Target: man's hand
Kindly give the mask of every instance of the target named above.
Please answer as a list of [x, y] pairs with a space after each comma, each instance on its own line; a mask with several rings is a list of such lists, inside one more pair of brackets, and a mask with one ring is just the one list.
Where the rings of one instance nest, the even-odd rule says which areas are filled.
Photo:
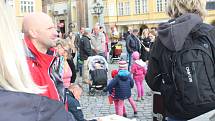
[[145, 49], [148, 53], [150, 50], [150, 49], [146, 47], [145, 48]]

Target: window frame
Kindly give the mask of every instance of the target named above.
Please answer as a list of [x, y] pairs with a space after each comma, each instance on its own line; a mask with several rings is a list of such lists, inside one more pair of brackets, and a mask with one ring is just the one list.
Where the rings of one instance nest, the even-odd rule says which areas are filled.
[[23, 13], [31, 13], [35, 11], [35, 0], [20, 0], [20, 12]]
[[140, 0], [135, 0], [135, 14], [140, 14], [141, 13]]
[[148, 0], [142, 0], [142, 13], [147, 13], [148, 11]]
[[130, 15], [130, 2], [128, 1], [129, 2], [125, 2], [124, 5], [125, 11], [124, 15]]

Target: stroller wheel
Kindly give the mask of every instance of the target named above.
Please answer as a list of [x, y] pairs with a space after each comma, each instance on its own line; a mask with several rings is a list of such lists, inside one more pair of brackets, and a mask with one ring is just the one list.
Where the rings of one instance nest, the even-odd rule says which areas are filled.
[[93, 87], [90, 91], [89, 89], [89, 94], [90, 96], [94, 96], [96, 91]]

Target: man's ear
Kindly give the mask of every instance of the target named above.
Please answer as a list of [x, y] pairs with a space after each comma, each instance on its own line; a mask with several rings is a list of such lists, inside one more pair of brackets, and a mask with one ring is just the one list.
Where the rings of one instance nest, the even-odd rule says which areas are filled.
[[38, 34], [35, 30], [29, 30], [29, 35], [33, 38], [37, 38]]

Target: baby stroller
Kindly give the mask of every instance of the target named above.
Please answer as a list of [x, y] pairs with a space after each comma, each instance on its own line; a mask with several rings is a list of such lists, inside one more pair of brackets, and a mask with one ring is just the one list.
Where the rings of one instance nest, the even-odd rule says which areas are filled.
[[88, 63], [89, 71], [92, 82], [92, 84], [89, 84], [89, 95], [93, 96], [94, 95], [95, 95], [96, 90], [100, 90], [103, 96], [104, 94], [104, 92], [102, 91], [107, 85], [107, 78], [108, 80], [107, 74], [108, 68], [108, 64], [103, 56], [96, 55], [96, 56], [89, 57]]
[[120, 60], [120, 58], [122, 51], [122, 44], [116, 43], [118, 44], [113, 45], [113, 47], [111, 47], [111, 52], [110, 63], [112, 63], [116, 61]]

